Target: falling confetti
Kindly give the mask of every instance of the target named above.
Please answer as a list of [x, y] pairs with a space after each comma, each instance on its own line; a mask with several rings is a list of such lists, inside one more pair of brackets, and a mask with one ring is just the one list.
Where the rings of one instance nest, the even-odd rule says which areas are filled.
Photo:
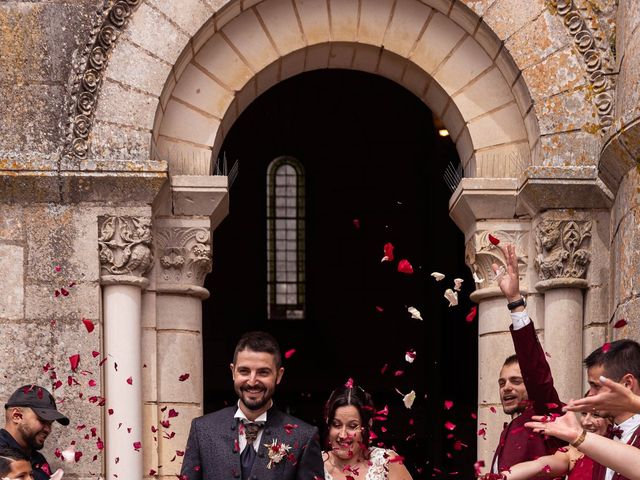
[[620, 319], [614, 324], [613, 328], [621, 328], [627, 325], [629, 323], [624, 319]]
[[440, 281], [444, 279], [445, 277], [445, 275], [439, 272], [433, 272], [432, 271], [431, 276], [435, 278], [436, 281]]
[[423, 319], [421, 315], [421, 312], [416, 308], [412, 306], [411, 306], [407, 308], [407, 311], [411, 314], [411, 318], [423, 321]]
[[88, 332], [89, 333], [93, 332], [95, 326], [92, 321], [84, 318], [82, 318], [82, 321]]
[[473, 306], [470, 310], [465, 319], [467, 322], [472, 322], [475, 318], [477, 314], [477, 306]]
[[296, 353], [296, 349], [291, 349], [287, 351], [286, 351], [284, 355], [286, 360], [290, 358]]
[[413, 363], [416, 357], [416, 353], [415, 350], [410, 350], [405, 353], [405, 360], [409, 363]]
[[489, 233], [488, 238], [491, 244], [495, 246], [499, 245], [500, 241], [499, 239], [490, 234]]
[[461, 290], [462, 284], [464, 281], [463, 279], [459, 278], [455, 278], [454, 281], [454, 290], [459, 291]]
[[384, 252], [384, 256], [381, 260], [381, 262], [389, 261], [390, 262], [394, 260], [394, 256], [393, 252], [394, 250], [394, 246], [390, 243], [386, 243], [383, 248]]
[[398, 272], [406, 274], [413, 274], [414, 272], [413, 268], [409, 261], [405, 259], [403, 259], [398, 262], [398, 266], [397, 268]]
[[457, 292], [456, 292], [451, 289], [446, 289], [444, 295], [444, 296], [449, 302], [449, 307], [456, 306], [458, 305], [458, 296]]

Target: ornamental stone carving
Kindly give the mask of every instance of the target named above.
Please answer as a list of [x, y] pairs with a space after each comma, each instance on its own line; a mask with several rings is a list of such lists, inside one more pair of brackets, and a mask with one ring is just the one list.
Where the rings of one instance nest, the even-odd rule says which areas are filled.
[[575, 46], [582, 56], [588, 75], [589, 86], [592, 92], [592, 98], [597, 110], [600, 129], [606, 129], [612, 125], [613, 119], [615, 85], [611, 75], [614, 73], [614, 64], [612, 52], [604, 37], [597, 23], [595, 14], [589, 11], [589, 5], [579, 5], [580, 0], [552, 0], [551, 4], [555, 9], [556, 13], [561, 17], [565, 26], [573, 39]]
[[528, 258], [527, 254], [528, 236], [528, 231], [513, 231], [495, 230], [493, 231], [477, 231], [467, 243], [465, 251], [465, 261], [471, 270], [478, 290], [493, 287], [498, 288], [494, 278], [495, 277], [492, 266], [494, 263], [500, 266], [506, 266], [505, 259], [500, 248], [492, 244], [489, 240], [489, 234], [499, 239], [501, 243], [511, 243], [515, 245], [518, 262], [518, 268], [521, 282], [526, 273]]
[[158, 253], [158, 261], [160, 268], [158, 282], [203, 286], [206, 275], [212, 270], [212, 255], [209, 229], [200, 227], [168, 227], [158, 229], [156, 233]]
[[112, 49], [131, 15], [143, 0], [105, 0], [101, 9], [97, 11], [96, 16], [89, 40], [80, 54], [74, 58], [72, 74], [68, 86], [68, 117], [66, 137], [62, 155], [66, 160], [82, 160], [87, 158], [89, 150], [89, 136], [91, 132], [98, 94], [102, 83], [102, 76]]
[[535, 261], [535, 267], [541, 280], [564, 279], [584, 279], [592, 256], [589, 251], [591, 235], [592, 221], [586, 221], [545, 219], [536, 228], [536, 245], [537, 255]]
[[123, 276], [142, 277], [150, 268], [153, 261], [151, 219], [147, 217], [115, 216], [104, 216], [99, 218], [99, 256], [102, 276]]

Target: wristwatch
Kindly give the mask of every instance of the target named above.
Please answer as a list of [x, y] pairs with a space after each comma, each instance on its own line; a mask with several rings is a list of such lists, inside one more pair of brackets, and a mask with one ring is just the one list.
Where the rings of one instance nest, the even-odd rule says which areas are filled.
[[507, 308], [511, 311], [518, 307], [522, 306], [526, 307], [526, 301], [524, 297], [521, 297], [521, 298], [515, 301], [511, 302], [507, 304]]

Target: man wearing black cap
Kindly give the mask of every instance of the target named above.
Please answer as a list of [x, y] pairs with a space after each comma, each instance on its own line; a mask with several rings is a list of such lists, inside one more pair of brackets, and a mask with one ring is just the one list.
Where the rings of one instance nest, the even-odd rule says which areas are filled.
[[20, 388], [13, 393], [5, 405], [5, 428], [0, 430], [0, 448], [8, 447], [23, 451], [29, 459], [33, 468], [33, 476], [35, 480], [48, 480], [51, 474], [51, 470], [45, 458], [39, 451], [44, 445], [45, 440], [51, 431], [53, 420], [65, 426], [69, 424], [69, 419], [58, 411], [53, 396], [45, 389], [36, 385], [27, 385]]

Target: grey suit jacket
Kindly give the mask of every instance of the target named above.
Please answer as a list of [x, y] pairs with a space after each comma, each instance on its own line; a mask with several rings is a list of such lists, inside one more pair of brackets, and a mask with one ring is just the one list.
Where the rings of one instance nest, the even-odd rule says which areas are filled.
[[[254, 465], [248, 480], [324, 480], [324, 470], [319, 441], [318, 429], [272, 407], [269, 411]], [[240, 479], [241, 475], [237, 420], [233, 417], [237, 408], [233, 406], [196, 418], [192, 422], [181, 471], [181, 480], [223, 480]], [[291, 446], [290, 455], [268, 469], [269, 457], [265, 444], [269, 444], [275, 439], [280, 443]], [[297, 427], [284, 429], [285, 425], [297, 425]]]

